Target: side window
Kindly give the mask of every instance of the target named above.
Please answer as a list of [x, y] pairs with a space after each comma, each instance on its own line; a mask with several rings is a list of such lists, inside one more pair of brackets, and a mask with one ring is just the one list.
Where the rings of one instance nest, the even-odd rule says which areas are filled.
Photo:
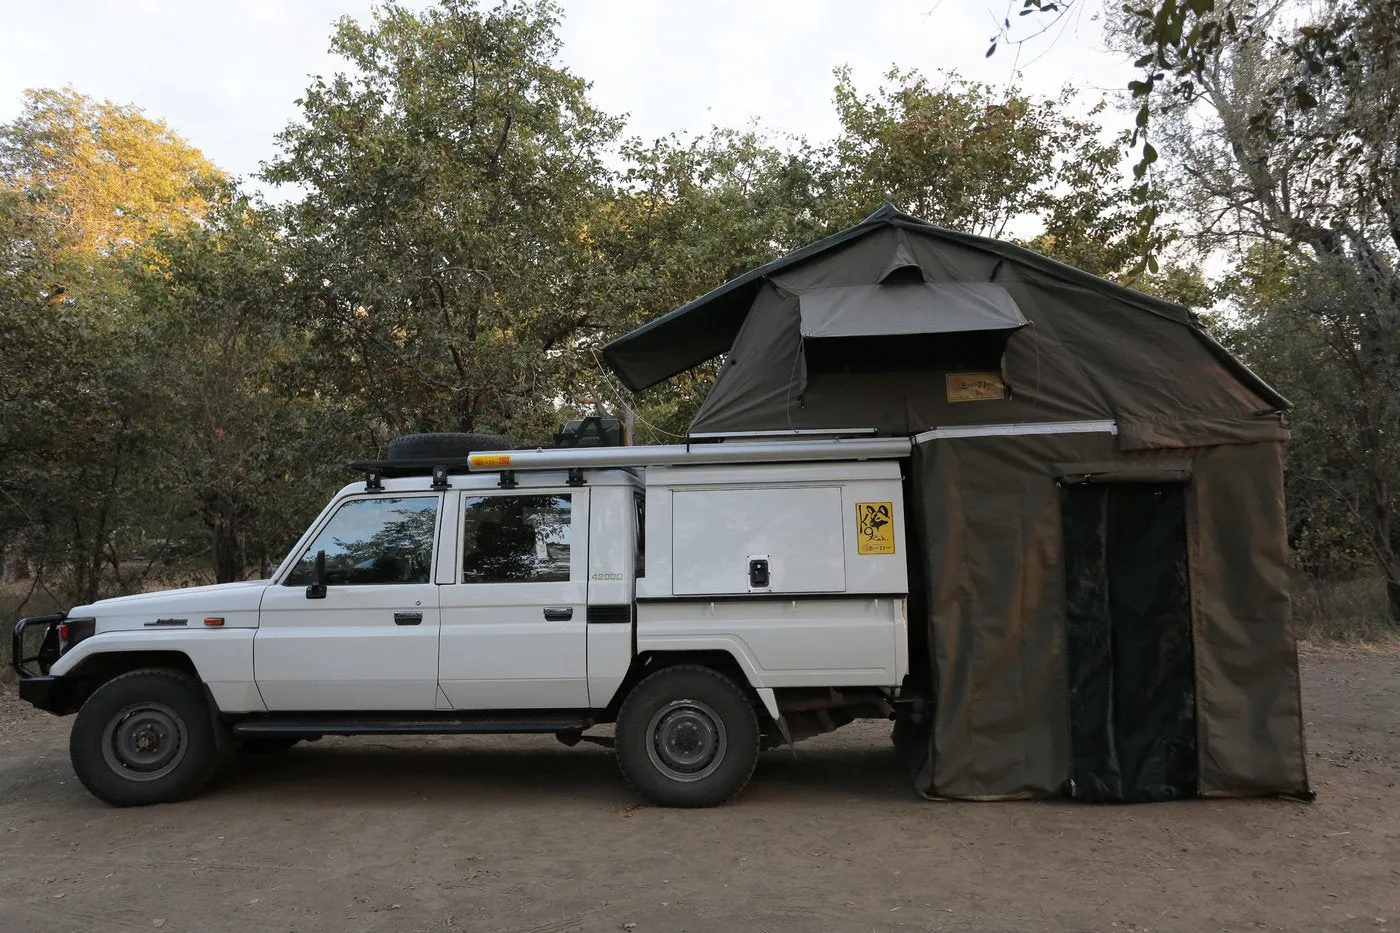
[[326, 584], [334, 585], [430, 583], [434, 536], [439, 500], [436, 496], [408, 497], [353, 500], [343, 504], [312, 543], [283, 583], [289, 586], [304, 586], [311, 583], [315, 556], [320, 549], [326, 552]]
[[635, 577], [643, 578], [645, 574], [645, 496], [639, 493], [635, 498], [637, 530], [636, 537], [636, 554]]
[[462, 583], [541, 582], [567, 582], [570, 578], [572, 496], [567, 495], [497, 495], [464, 498], [464, 511]]

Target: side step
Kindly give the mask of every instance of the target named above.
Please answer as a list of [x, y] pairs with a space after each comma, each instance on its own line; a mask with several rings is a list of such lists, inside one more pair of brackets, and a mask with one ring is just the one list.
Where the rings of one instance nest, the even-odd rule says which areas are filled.
[[303, 713], [258, 715], [238, 720], [231, 727], [234, 734], [244, 736], [392, 735], [401, 734], [488, 734], [577, 732], [588, 728], [595, 723], [590, 716], [574, 711], [542, 710], [498, 711], [481, 714], [413, 712], [407, 713]]

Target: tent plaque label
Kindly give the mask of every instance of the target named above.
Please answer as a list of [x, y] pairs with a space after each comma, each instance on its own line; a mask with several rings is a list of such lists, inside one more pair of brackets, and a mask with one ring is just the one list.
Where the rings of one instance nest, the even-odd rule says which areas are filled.
[[950, 373], [946, 375], [946, 383], [947, 401], [952, 402], [961, 402], [987, 400], [999, 400], [1005, 398], [1005, 385], [1000, 373]]
[[894, 554], [896, 550], [894, 530], [893, 502], [856, 502], [857, 530], [857, 549], [859, 555], [885, 555]]

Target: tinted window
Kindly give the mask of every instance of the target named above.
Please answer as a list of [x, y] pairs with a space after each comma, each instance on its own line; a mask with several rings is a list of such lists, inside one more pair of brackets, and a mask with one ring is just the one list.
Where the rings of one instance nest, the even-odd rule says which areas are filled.
[[304, 586], [311, 583], [315, 556], [320, 549], [326, 552], [326, 584], [331, 585], [429, 583], [430, 579], [438, 496], [354, 500], [343, 504], [304, 554], [283, 584]]
[[500, 495], [464, 498], [463, 568], [462, 581], [468, 583], [534, 582], [564, 582], [570, 579], [571, 497], [567, 495]]
[[636, 535], [636, 548], [635, 577], [640, 578], [644, 577], [645, 569], [645, 499], [643, 495], [635, 496], [637, 530]]

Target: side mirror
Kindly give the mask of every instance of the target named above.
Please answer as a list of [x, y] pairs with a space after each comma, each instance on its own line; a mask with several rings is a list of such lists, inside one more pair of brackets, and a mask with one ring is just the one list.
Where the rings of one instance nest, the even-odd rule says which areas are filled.
[[327, 594], [327, 587], [325, 581], [325, 550], [319, 550], [315, 558], [313, 572], [313, 582], [306, 589], [306, 599], [324, 599]]

